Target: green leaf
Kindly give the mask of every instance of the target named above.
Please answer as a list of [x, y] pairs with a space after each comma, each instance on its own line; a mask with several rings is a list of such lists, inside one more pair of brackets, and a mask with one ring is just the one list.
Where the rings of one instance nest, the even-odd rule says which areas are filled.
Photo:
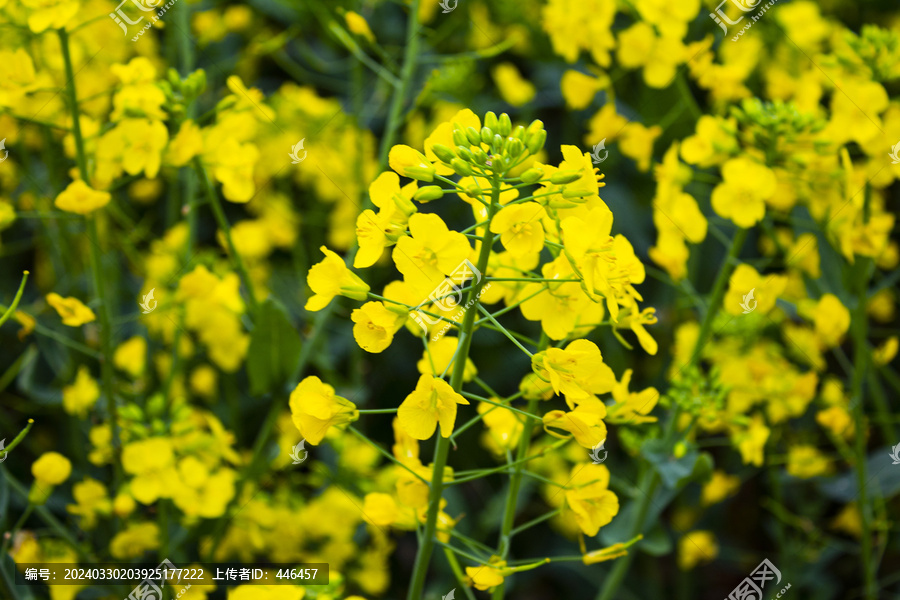
[[664, 485], [668, 488], [674, 489], [682, 486], [692, 480], [704, 479], [712, 469], [712, 458], [706, 453], [701, 453], [695, 448], [690, 448], [681, 458], [676, 458], [670, 454], [661, 440], [655, 439], [645, 443], [642, 449], [642, 454], [653, 466], [661, 478]]
[[671, 552], [673, 544], [670, 536], [664, 528], [658, 522], [648, 533], [640, 543], [640, 550], [652, 556], [662, 556]]
[[261, 303], [256, 319], [256, 327], [252, 335], [248, 351], [247, 366], [251, 395], [260, 395], [270, 392], [285, 384], [293, 371], [299, 359], [302, 343], [299, 335], [292, 324], [284, 307], [274, 299], [270, 298]]
[[[886, 446], [875, 451], [867, 457], [866, 466], [868, 476], [866, 487], [868, 496], [890, 498], [900, 493], [900, 465], [895, 465], [891, 457], [892, 447]], [[819, 487], [824, 494], [833, 500], [846, 503], [856, 500], [859, 494], [859, 490], [855, 471], [850, 470], [844, 474], [832, 477], [819, 479]]]

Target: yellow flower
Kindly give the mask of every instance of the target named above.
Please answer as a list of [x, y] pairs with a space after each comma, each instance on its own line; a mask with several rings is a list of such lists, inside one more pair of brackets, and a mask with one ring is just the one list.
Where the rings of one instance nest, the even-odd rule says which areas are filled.
[[62, 319], [63, 324], [72, 327], [78, 327], [86, 323], [94, 321], [96, 317], [92, 310], [86, 306], [79, 300], [73, 297], [63, 298], [59, 295], [55, 293], [51, 293], [46, 296], [48, 304], [53, 307]]
[[544, 248], [544, 231], [541, 221], [545, 216], [545, 210], [541, 205], [535, 202], [527, 202], [502, 208], [493, 218], [490, 225], [490, 231], [500, 235], [501, 243], [511, 256], [518, 258], [538, 253]]
[[619, 510], [619, 502], [617, 496], [608, 489], [610, 477], [609, 469], [604, 465], [587, 463], [574, 465], [570, 474], [569, 482], [566, 486], [565, 499], [567, 508], [571, 510], [579, 527], [584, 534], [591, 537], [596, 535], [602, 526], [608, 525]]
[[168, 141], [168, 132], [164, 124], [159, 120], [135, 119], [126, 119], [120, 123], [116, 129], [119, 133], [123, 144], [121, 148], [123, 169], [130, 175], [137, 175], [143, 171], [147, 178], [152, 179], [156, 177], [159, 172], [163, 151]]
[[403, 325], [406, 320], [406, 315], [394, 312], [386, 308], [383, 302], [370, 301], [358, 309], [353, 310], [351, 318], [354, 323], [353, 332], [354, 337], [360, 347], [364, 350], [371, 353], [380, 353], [390, 346], [394, 335]]
[[178, 132], [169, 146], [166, 158], [167, 163], [177, 167], [184, 166], [192, 159], [203, 151], [203, 139], [199, 128], [193, 120], [187, 120], [182, 123]]
[[608, 84], [608, 78], [599, 79], [575, 70], [568, 70], [562, 75], [561, 86], [561, 91], [568, 107], [574, 110], [580, 110], [589, 106], [598, 91]]
[[46, 452], [38, 460], [33, 463], [31, 468], [32, 474], [38, 482], [52, 486], [58, 485], [66, 480], [71, 473], [71, 463], [67, 458], [56, 452]]
[[560, 439], [566, 437], [551, 430], [559, 429], [567, 432], [573, 436], [578, 444], [585, 448], [593, 448], [607, 438], [607, 428], [602, 419], [608, 414], [605, 406], [600, 400], [593, 397], [582, 399], [575, 409], [568, 412], [560, 410], [549, 411], [543, 415], [543, 425], [546, 432]]
[[741, 455], [744, 464], [751, 464], [758, 467], [763, 465], [764, 452], [764, 448], [770, 434], [770, 430], [765, 424], [762, 418], [759, 414], [755, 414], [752, 418], [750, 424], [745, 428], [738, 428], [732, 431], [732, 443], [736, 445]]
[[66, 189], [57, 196], [54, 203], [56, 207], [62, 210], [78, 214], [85, 215], [105, 206], [111, 200], [111, 196], [108, 192], [94, 190], [81, 180], [75, 180]]
[[[427, 348], [423, 353], [422, 359], [418, 360], [417, 367], [420, 374], [438, 376], [447, 371], [452, 361], [456, 358], [459, 339], [452, 336], [444, 336], [435, 341], [430, 341]], [[468, 382], [477, 376], [478, 371], [471, 359], [467, 357], [463, 374], [463, 381]]]
[[424, 155], [410, 147], [405, 145], [394, 145], [389, 152], [389, 165], [394, 171], [403, 176], [414, 179], [429, 182], [433, 181], [434, 175], [436, 171], [434, 166]]
[[680, 569], [685, 570], [691, 570], [698, 564], [713, 561], [718, 554], [719, 548], [715, 537], [712, 532], [703, 530], [696, 530], [686, 534], [679, 540], [678, 549], [678, 564]]
[[[783, 275], [774, 275], [762, 276], [752, 267], [742, 263], [736, 267], [729, 280], [729, 287], [724, 299], [724, 307], [727, 312], [733, 315], [741, 314], [746, 310], [743, 306], [764, 314], [769, 312], [775, 307], [777, 299], [784, 291], [789, 280]], [[753, 298], [747, 297], [753, 290]]]
[[803, 479], [806, 479], [826, 474], [830, 471], [830, 460], [812, 445], [792, 445], [788, 451], [787, 473], [792, 476]]
[[[480, 401], [477, 407], [478, 413], [484, 415], [482, 420], [486, 430], [482, 438], [482, 443], [495, 454], [502, 455], [516, 447], [524, 427], [523, 422], [524, 418], [517, 413], [507, 408]], [[502, 403], [498, 398], [491, 399], [498, 404]]]
[[145, 367], [147, 348], [147, 343], [144, 337], [140, 336], [134, 336], [120, 345], [116, 350], [113, 357], [113, 363], [116, 368], [126, 372], [134, 378], [139, 377], [143, 372]]
[[610, 367], [603, 362], [602, 354], [596, 344], [588, 340], [581, 339], [571, 342], [565, 349], [553, 348], [535, 354], [532, 358], [532, 368], [539, 378], [550, 382], [557, 395], [564, 394], [569, 404], [588, 398], [595, 394], [603, 394], [611, 391], [616, 384], [615, 376]]
[[631, 122], [624, 126], [621, 132], [621, 139], [619, 143], [619, 147], [623, 154], [637, 162], [637, 167], [641, 172], [649, 169], [653, 153], [653, 145], [662, 132], [662, 128], [657, 125], [648, 128], [639, 123]]
[[78, 12], [81, 4], [76, 0], [22, 0], [22, 4], [28, 11], [28, 26], [33, 33], [40, 33], [48, 29], [59, 29], [65, 27]]
[[62, 402], [64, 410], [68, 413], [83, 418], [94, 405], [100, 396], [99, 384], [91, 377], [89, 369], [85, 366], [81, 365], [78, 370], [74, 383], [70, 386], [64, 386], [62, 394]]
[[77, 504], [70, 504], [65, 507], [69, 513], [80, 516], [80, 528], [90, 530], [95, 526], [98, 515], [109, 515], [112, 510], [112, 503], [109, 498], [107, 491], [103, 484], [87, 476], [83, 481], [73, 485], [72, 493]]
[[900, 347], [900, 343], [897, 336], [892, 336], [885, 340], [883, 344], [879, 346], [872, 351], [872, 359], [874, 363], [879, 366], [883, 366], [889, 364], [896, 356]]
[[405, 234], [408, 219], [416, 210], [412, 198], [417, 189], [417, 183], [414, 181], [401, 188], [399, 176], [391, 171], [384, 171], [369, 185], [369, 194], [373, 204], [380, 209], [377, 214], [369, 208], [358, 215], [356, 222], [356, 234], [360, 249], [355, 256], [353, 266], [358, 269], [372, 266], [381, 256], [385, 247], [394, 244], [400, 236]]
[[227, 138], [213, 150], [214, 177], [222, 184], [222, 194], [228, 200], [238, 203], [246, 203], [252, 198], [256, 190], [253, 175], [255, 165], [260, 156], [258, 148], [251, 143], [241, 144], [234, 138]]
[[834, 519], [830, 523], [830, 527], [848, 534], [859, 539], [862, 534], [862, 517], [858, 506], [855, 502], [846, 505]]
[[814, 311], [814, 323], [816, 332], [826, 347], [833, 347], [839, 345], [850, 324], [850, 312], [834, 294], [825, 294], [820, 299]]
[[777, 179], [771, 169], [747, 157], [740, 157], [727, 161], [722, 167], [722, 176], [724, 181], [714, 189], [711, 198], [711, 204], [716, 213], [725, 218], [730, 218], [738, 227], [749, 228], [762, 220], [765, 214], [765, 201], [774, 195], [777, 187]]
[[420, 440], [427, 440], [433, 435], [439, 422], [441, 431], [441, 436], [447, 438], [453, 432], [457, 413], [457, 404], [469, 405], [468, 401], [452, 389], [446, 381], [429, 375], [421, 375], [414, 391], [407, 396], [401, 404], [398, 411], [398, 416], [400, 427], [413, 438]]
[[124, 530], [114, 536], [110, 543], [110, 552], [113, 557], [121, 560], [140, 557], [147, 551], [157, 549], [159, 545], [159, 528], [155, 523], [149, 522], [131, 524]]
[[717, 470], [714, 471], [710, 480], [704, 484], [701, 493], [701, 503], [705, 506], [711, 505], [717, 503], [734, 494], [740, 486], [740, 477], [729, 475], [723, 471]]
[[437, 214], [428, 214], [416, 213], [409, 218], [409, 229], [412, 236], [405, 236], [399, 239], [393, 251], [392, 256], [397, 268], [412, 285], [420, 292], [428, 295], [445, 276], [453, 273], [469, 255], [471, 250], [468, 242], [463, 234], [449, 230], [443, 220]]
[[333, 387], [322, 382], [318, 377], [310, 376], [302, 380], [291, 394], [289, 402], [294, 424], [306, 440], [313, 445], [321, 443], [330, 427], [343, 425], [355, 421], [359, 414], [355, 406], [351, 401], [335, 395], [335, 391]]
[[536, 93], [534, 85], [524, 78], [513, 64], [506, 62], [495, 66], [492, 72], [500, 94], [503, 99], [511, 105], [517, 107], [525, 105], [533, 99]]
[[467, 578], [476, 589], [484, 591], [489, 590], [503, 583], [505, 576], [506, 561], [501, 560], [499, 557], [495, 556], [490, 559], [489, 564], [470, 567], [466, 567]]
[[398, 508], [396, 502], [392, 495], [381, 493], [371, 493], [366, 495], [364, 499], [363, 512], [366, 522], [370, 523], [377, 526], [388, 526], [393, 524], [397, 520]]
[[369, 291], [369, 286], [347, 268], [346, 264], [337, 254], [321, 245], [320, 249], [326, 257], [319, 263], [310, 268], [307, 277], [307, 283], [315, 294], [307, 300], [305, 307], [306, 311], [317, 311], [326, 307], [336, 295], [343, 295], [358, 300], [365, 300]]
[[639, 21], [619, 34], [617, 56], [619, 62], [623, 67], [633, 69], [643, 66], [643, 77], [646, 84], [653, 88], [666, 88], [676, 76], [677, 66], [685, 60], [686, 49], [679, 36], [665, 30], [659, 37], [650, 23]]
[[641, 423], [656, 422], [658, 418], [648, 416], [659, 400], [659, 394], [655, 387], [650, 387], [638, 392], [629, 392], [628, 388], [631, 381], [632, 369], [627, 369], [624, 373], [621, 380], [613, 388], [612, 393], [615, 404], [609, 407], [609, 421], [614, 422], [639, 424]]
[[347, 11], [344, 16], [348, 29], [353, 33], [361, 36], [365, 38], [370, 42], [375, 42], [375, 37], [365, 19], [355, 11]]

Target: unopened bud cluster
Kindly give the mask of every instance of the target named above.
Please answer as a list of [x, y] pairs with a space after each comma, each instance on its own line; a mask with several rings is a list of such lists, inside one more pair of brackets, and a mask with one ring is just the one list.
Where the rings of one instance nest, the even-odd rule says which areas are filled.
[[[483, 126], [479, 132], [473, 127], [462, 128], [456, 125], [452, 135], [455, 148], [450, 148], [441, 144], [435, 144], [432, 149], [436, 157], [460, 176], [466, 176], [494, 174], [504, 174], [541, 150], [546, 140], [546, 133], [541, 120], [534, 120], [528, 127], [518, 126], [513, 129], [510, 117], [504, 112], [498, 117], [494, 112], [488, 112], [485, 117]], [[533, 181], [540, 179], [542, 173], [538, 173]]]

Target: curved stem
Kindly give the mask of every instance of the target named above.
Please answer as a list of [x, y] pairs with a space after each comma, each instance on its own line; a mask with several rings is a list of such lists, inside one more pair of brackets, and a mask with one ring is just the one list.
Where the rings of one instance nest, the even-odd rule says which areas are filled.
[[30, 272], [26, 270], [23, 272], [23, 276], [21, 282], [13, 301], [0, 318], [0, 327], [4, 324], [12, 314], [14, 314], [18, 306], [24, 291], [25, 286]]
[[401, 111], [415, 70], [417, 59], [419, 41], [418, 36], [418, 22], [419, 0], [413, 0], [409, 4], [409, 14], [406, 33], [407, 39], [399, 85], [393, 95], [389, 114], [379, 153], [379, 171], [387, 165], [390, 148], [393, 144], [400, 122]]

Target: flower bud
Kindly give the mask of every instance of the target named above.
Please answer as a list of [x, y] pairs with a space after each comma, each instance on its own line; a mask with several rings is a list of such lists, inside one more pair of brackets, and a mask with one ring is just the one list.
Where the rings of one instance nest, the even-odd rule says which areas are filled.
[[482, 140], [482, 136], [476, 129], [472, 127], [468, 127], [466, 130], [466, 135], [469, 143], [476, 146], [480, 144]]
[[445, 163], [449, 163], [455, 156], [455, 155], [451, 149], [441, 144], [434, 144], [432, 147], [432, 151], [438, 159]]
[[529, 134], [534, 134], [544, 129], [544, 123], [540, 120], [534, 120], [528, 127], [526, 133]]
[[567, 184], [578, 180], [582, 174], [582, 170], [560, 170], [553, 174], [550, 178], [551, 183], [558, 184]]
[[404, 176], [421, 181], [429, 182], [433, 181], [436, 170], [433, 166], [407, 166], [404, 170]]
[[526, 145], [527, 148], [532, 155], [537, 154], [543, 147], [546, 140], [546, 131], [540, 130], [538, 133], [527, 136]]
[[[472, 150], [465, 146], [458, 146], [456, 149], [458, 155], [463, 161], [470, 162], [475, 162], [474, 154]], [[480, 148], [476, 147], [476, 150], [480, 150]]]
[[392, 197], [393, 202], [399, 211], [408, 217], [417, 212], [417, 209], [410, 199], [402, 194], [394, 194]]
[[514, 138], [507, 138], [506, 144], [507, 148], [507, 153], [511, 158], [516, 158], [523, 153], [524, 149], [524, 145], [520, 139]]
[[465, 131], [461, 129], [455, 129], [453, 132], [453, 143], [457, 146], [468, 146], [469, 142]]
[[474, 174], [469, 164], [457, 157], [452, 160], [450, 164], [456, 174], [463, 177], [469, 176], [473, 176]]
[[486, 145], [490, 145], [492, 141], [494, 135], [492, 130], [486, 127], [483, 127], [480, 134], [480, 141]]
[[488, 111], [485, 116], [484, 121], [484, 126], [492, 130], [497, 129], [498, 125], [498, 120], [496, 114], [492, 111]]
[[431, 185], [433, 186], [425, 186], [417, 190], [413, 197], [414, 200], [424, 203], [442, 198], [445, 192], [438, 186]]
[[584, 198], [591, 195], [591, 193], [589, 190], [577, 189], [564, 189], [562, 193], [563, 197], [569, 199], [573, 199]]
[[519, 125], [513, 131], [511, 135], [515, 138], [524, 141], [526, 131], [523, 126]]
[[485, 165], [488, 160], [488, 156], [486, 152], [480, 148], [476, 148], [472, 153], [473, 159], [477, 164], [481, 165]]
[[533, 183], [541, 179], [543, 175], [543, 169], [538, 167], [534, 167], [527, 170], [521, 174], [520, 179], [525, 183]]
[[500, 135], [505, 137], [509, 135], [512, 130], [512, 126], [510, 118], [508, 114], [502, 113], [499, 118], [499, 121], [497, 127], [492, 127], [492, 129], [496, 129]]
[[504, 149], [505, 143], [505, 138], [498, 134], [495, 134], [491, 140], [491, 144], [494, 154], [502, 154]]

